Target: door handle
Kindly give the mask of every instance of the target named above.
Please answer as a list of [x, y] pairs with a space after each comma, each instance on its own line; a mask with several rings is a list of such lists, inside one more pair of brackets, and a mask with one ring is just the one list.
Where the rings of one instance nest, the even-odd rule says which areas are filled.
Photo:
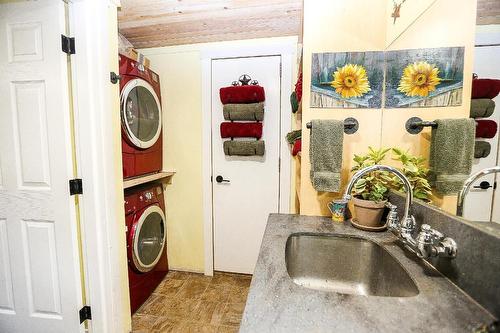
[[494, 187], [487, 181], [483, 181], [478, 185], [480, 186], [474, 186], [473, 188], [481, 189], [485, 190], [489, 188]]
[[226, 179], [222, 178], [224, 177], [219, 175], [216, 178], [216, 182], [219, 183], [225, 182], [229, 183], [230, 181]]

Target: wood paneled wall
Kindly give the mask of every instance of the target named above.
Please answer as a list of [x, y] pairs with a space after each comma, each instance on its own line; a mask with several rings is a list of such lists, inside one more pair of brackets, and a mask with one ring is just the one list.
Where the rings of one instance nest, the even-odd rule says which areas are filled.
[[477, 0], [477, 24], [480, 25], [496, 24], [500, 24], [500, 0]]

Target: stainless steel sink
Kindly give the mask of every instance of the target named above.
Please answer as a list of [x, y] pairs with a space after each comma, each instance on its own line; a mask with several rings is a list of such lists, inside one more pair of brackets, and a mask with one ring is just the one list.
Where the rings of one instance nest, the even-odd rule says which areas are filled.
[[409, 297], [418, 295], [419, 291], [415, 283], [398, 261], [382, 247], [373, 241], [353, 236], [305, 234], [293, 234], [287, 239], [285, 257], [288, 274], [296, 284], [307, 288], [340, 293], [373, 296], [400, 297]]

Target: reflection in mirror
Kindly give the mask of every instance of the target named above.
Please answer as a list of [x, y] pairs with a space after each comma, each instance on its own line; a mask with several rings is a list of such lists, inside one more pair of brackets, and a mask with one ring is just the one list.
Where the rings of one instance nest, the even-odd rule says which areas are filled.
[[[473, 61], [470, 57], [470, 45], [465, 44], [466, 49], [463, 68], [463, 88], [456, 89], [457, 95], [461, 95], [461, 101], [457, 103], [450, 94], [448, 100], [440, 92], [442, 82], [424, 98], [419, 110], [414, 102], [403, 110], [396, 108], [404, 106], [400, 88], [395, 86], [393, 95], [399, 99], [390, 104], [386, 93], [383, 123], [383, 131], [388, 138], [381, 144], [385, 146], [400, 145], [401, 151], [421, 160], [420, 165], [406, 166], [407, 171], [415, 167], [422, 170], [429, 168], [428, 174], [420, 174], [430, 185], [432, 193], [423, 200], [449, 213], [460, 216], [488, 232], [496, 234], [500, 234], [500, 190], [497, 185], [499, 159], [498, 128], [497, 124], [500, 120], [500, 111], [498, 94], [500, 90], [500, 26], [478, 27], [476, 31]], [[428, 63], [438, 66], [438, 79], [453, 78], [453, 62], [442, 61]], [[404, 141], [396, 135], [394, 127], [395, 119], [404, 130]], [[393, 161], [391, 165], [397, 166], [407, 159], [407, 155], [394, 161], [395, 156], [391, 156]], [[430, 99], [442, 101], [441, 105], [427, 103]], [[465, 183], [468, 187], [462, 196], [458, 195]], [[425, 78], [415, 76], [415, 85]], [[447, 128], [447, 133], [437, 130]], [[453, 85], [450, 80], [444, 86]], [[471, 93], [468, 88], [472, 80]], [[471, 71], [476, 76], [473, 80]]]
[[476, 45], [474, 49], [474, 63], [473, 70], [476, 77], [472, 84], [472, 98], [470, 110], [470, 116], [476, 120], [476, 127], [474, 157], [471, 172], [471, 176], [465, 184], [468, 188], [467, 193], [463, 193], [457, 197], [457, 214], [487, 230], [496, 233], [500, 232], [500, 203], [500, 193], [496, 186], [498, 174], [498, 143], [497, 124], [500, 119], [500, 109], [494, 105], [500, 103], [498, 95], [500, 88], [500, 70], [497, 62], [500, 57], [500, 28], [492, 29], [482, 29], [479, 25], [476, 35]]

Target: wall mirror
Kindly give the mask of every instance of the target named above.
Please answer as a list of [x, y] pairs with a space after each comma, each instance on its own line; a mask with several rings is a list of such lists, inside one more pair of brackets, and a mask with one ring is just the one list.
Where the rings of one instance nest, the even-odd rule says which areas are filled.
[[[490, 98], [475, 89], [471, 93], [472, 73], [476, 74], [479, 79], [500, 79], [500, 26], [484, 26], [478, 25], [475, 32], [460, 31], [460, 25], [448, 27], [450, 32], [446, 41], [440, 40], [441, 36], [426, 35], [424, 39], [415, 34], [431, 7], [433, 13], [440, 4], [438, 0], [394, 0], [387, 3], [386, 61], [387, 67], [385, 102], [382, 120], [382, 147], [397, 147], [412, 157], [426, 159], [416, 168], [426, 170], [433, 153], [434, 165], [446, 166], [446, 160], [457, 161], [458, 156], [450, 155], [450, 151], [431, 149], [432, 129], [435, 120], [456, 118], [461, 119], [474, 117], [476, 131], [474, 148], [476, 157], [473, 161], [470, 175], [500, 164], [497, 123], [500, 122], [500, 97]], [[500, 184], [500, 173], [491, 173], [480, 177], [473, 182], [463, 202], [463, 218], [486, 230], [500, 234]], [[425, 196], [424, 201], [453, 215], [457, 214], [457, 189], [440, 194], [430, 174], [433, 195]], [[423, 120], [424, 127], [417, 133], [408, 133], [408, 120], [412, 118]], [[420, 90], [417, 73], [425, 74], [420, 78], [428, 82], [434, 80], [425, 75], [435, 75], [434, 83]], [[474, 34], [474, 45], [465, 45], [459, 34]], [[389, 153], [387, 164], [398, 163], [394, 159], [401, 158], [397, 154]], [[458, 148], [461, 148], [460, 140], [467, 135], [465, 132], [455, 133]], [[493, 110], [484, 108], [487, 103], [497, 105]], [[414, 81], [410, 83], [405, 75], [413, 77]], [[476, 98], [470, 101], [470, 96], [473, 92]], [[484, 113], [479, 112], [480, 104], [483, 109]], [[456, 149], [457, 155], [464, 150]], [[418, 43], [423, 43], [420, 49]]]

